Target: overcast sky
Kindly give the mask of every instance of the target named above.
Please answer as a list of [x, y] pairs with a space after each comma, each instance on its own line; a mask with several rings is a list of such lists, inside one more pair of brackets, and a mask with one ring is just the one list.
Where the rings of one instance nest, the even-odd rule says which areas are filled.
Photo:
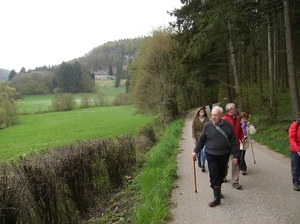
[[122, 39], [139, 37], [149, 35], [153, 29], [166, 25], [176, 19], [170, 16], [166, 11], [171, 11], [175, 8], [180, 8], [181, 4], [180, 0], [153, 0], [149, 1], [143, 0], [47, 0], [2, 0], [0, 3], [0, 25], [1, 29], [0, 40], [0, 68], [11, 70], [14, 69], [19, 72], [23, 66], [27, 70], [46, 65], [56, 65], [69, 60], [83, 56], [94, 48], [108, 42]]

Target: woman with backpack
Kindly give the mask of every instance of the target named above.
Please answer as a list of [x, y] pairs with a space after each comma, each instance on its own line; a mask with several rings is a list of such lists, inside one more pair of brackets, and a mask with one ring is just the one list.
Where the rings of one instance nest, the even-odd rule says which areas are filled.
[[300, 130], [299, 126], [300, 122], [300, 119], [298, 119], [291, 124], [288, 130], [288, 139], [290, 147], [291, 167], [292, 179], [293, 189], [296, 191], [300, 191], [300, 186], [299, 188], [300, 183], [300, 179], [299, 181], [300, 175]]

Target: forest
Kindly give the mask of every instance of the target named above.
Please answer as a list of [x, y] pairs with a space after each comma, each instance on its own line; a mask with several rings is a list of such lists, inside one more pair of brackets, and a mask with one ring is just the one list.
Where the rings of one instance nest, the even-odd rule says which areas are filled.
[[[300, 0], [282, 1], [204, 1], [182, 0], [183, 6], [169, 13], [177, 18], [169, 30], [156, 30], [153, 35], [140, 49], [128, 73], [132, 75], [132, 92], [135, 104], [143, 110], [155, 110], [163, 120], [165, 116], [174, 117], [179, 110], [193, 108], [211, 102], [235, 102], [238, 106], [239, 111], [247, 111], [251, 114], [256, 112], [265, 116], [263, 120], [270, 125], [276, 124], [280, 118], [284, 117], [290, 121], [299, 116], [299, 107], [297, 78], [299, 78], [299, 25]], [[289, 113], [281, 114], [280, 106], [289, 107]], [[278, 105], [284, 94], [287, 105]]]

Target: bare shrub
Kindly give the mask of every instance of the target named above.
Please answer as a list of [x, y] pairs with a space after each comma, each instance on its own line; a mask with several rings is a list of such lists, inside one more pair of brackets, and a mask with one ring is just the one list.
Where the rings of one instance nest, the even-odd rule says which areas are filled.
[[73, 110], [75, 105], [76, 105], [76, 102], [74, 97], [73, 94], [69, 93], [58, 93], [60, 94], [55, 94], [53, 101], [52, 99], [52, 104], [51, 104], [55, 112], [56, 111], [66, 111]]
[[90, 98], [89, 94], [84, 94], [81, 99], [81, 107], [84, 108], [89, 108], [90, 106]]
[[73, 223], [84, 218], [89, 217], [89, 213], [95, 205], [95, 198], [104, 195], [123, 184], [124, 177], [133, 173], [132, 167], [136, 162], [135, 145], [132, 136], [123, 136], [115, 140], [109, 139], [101, 139], [86, 141], [81, 141], [69, 146], [55, 148], [51, 150], [44, 150], [37, 154], [32, 154], [14, 163], [2, 165], [0, 173], [0, 208], [1, 222], [6, 223]]
[[108, 106], [108, 99], [107, 95], [103, 92], [101, 92], [96, 96], [95, 96], [94, 100], [94, 104], [96, 107], [107, 106]]
[[117, 106], [130, 105], [131, 103], [130, 99], [128, 94], [124, 93], [119, 93], [116, 97], [114, 101], [114, 105]]
[[25, 186], [24, 188], [24, 183], [21, 176], [15, 174], [11, 168], [11, 167], [6, 164], [1, 164], [0, 175], [0, 223], [17, 223], [22, 212], [24, 212], [24, 206], [22, 210], [23, 205], [22, 196], [24, 192]]

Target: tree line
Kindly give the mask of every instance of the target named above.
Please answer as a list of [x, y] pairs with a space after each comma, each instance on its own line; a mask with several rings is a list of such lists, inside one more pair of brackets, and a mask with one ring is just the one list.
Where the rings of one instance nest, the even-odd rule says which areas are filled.
[[76, 61], [77, 62], [72, 63], [68, 62], [63, 62], [60, 65], [53, 68], [42, 67], [35, 70], [26, 72], [25, 68], [18, 73], [16, 73], [14, 69], [10, 72], [9, 79], [7, 85], [11, 87], [16, 89], [19, 99], [27, 95], [37, 94], [66, 93], [90, 92], [94, 91], [95, 85], [93, 76], [90, 72], [83, 69], [80, 63]]
[[296, 74], [300, 67], [299, 60], [299, 25], [300, 20], [299, 13], [300, 0], [272, 0], [254, 1], [250, 0], [240, 1], [182, 0], [182, 7], [169, 12], [170, 15], [176, 17], [176, 21], [171, 24], [170, 28], [157, 29], [152, 35], [139, 49], [137, 56], [130, 65], [129, 73], [130, 79], [130, 92], [134, 102], [141, 111], [157, 114], [163, 124], [166, 117], [172, 118], [178, 114], [182, 109], [187, 110], [211, 102], [218, 102], [225, 100], [236, 103], [241, 111], [245, 110], [250, 112], [261, 111], [266, 115], [266, 120], [270, 125], [275, 124], [278, 118], [278, 92], [289, 93], [291, 104], [291, 114], [287, 115], [292, 119], [299, 116], [298, 88]]

